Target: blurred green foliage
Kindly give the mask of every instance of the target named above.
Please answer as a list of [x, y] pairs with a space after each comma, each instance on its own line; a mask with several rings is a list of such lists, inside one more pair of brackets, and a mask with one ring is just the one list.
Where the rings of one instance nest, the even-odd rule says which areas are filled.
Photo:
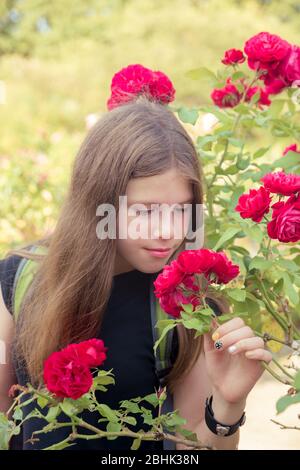
[[78, 148], [86, 133], [86, 118], [91, 112], [99, 115], [106, 110], [106, 102], [110, 93], [110, 82], [114, 73], [128, 64], [140, 63], [155, 70], [162, 70], [170, 77], [176, 89], [176, 105], [198, 106], [210, 103], [211, 84], [192, 80], [185, 74], [188, 70], [203, 66], [216, 69], [225, 50], [231, 47], [242, 48], [246, 39], [262, 30], [276, 33], [292, 43], [299, 43], [300, 12], [298, 2], [290, 0], [286, 2], [249, 0], [78, 0], [54, 0], [50, 2], [39, 0], [3, 0], [0, 4], [0, 114], [1, 128], [0, 151], [0, 257], [9, 249], [41, 236], [53, 227], [68, 184], [70, 168]]

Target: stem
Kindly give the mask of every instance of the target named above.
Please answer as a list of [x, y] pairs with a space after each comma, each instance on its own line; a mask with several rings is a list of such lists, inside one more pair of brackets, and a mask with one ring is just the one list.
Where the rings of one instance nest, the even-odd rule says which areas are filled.
[[[161, 440], [166, 439], [189, 446], [194, 448], [201, 449], [211, 449], [211, 447], [203, 445], [200, 441], [191, 441], [187, 439], [177, 437], [171, 434], [166, 433], [148, 432], [147, 433], [141, 432], [134, 432], [129, 430], [116, 432], [110, 432], [102, 431], [99, 429], [82, 420], [81, 418], [75, 417], [75, 421], [76, 421], [78, 425], [89, 430], [93, 432], [98, 435], [96, 437], [92, 437], [88, 435], [82, 435], [82, 438], [87, 439], [98, 438], [110, 436], [112, 437], [125, 436], [131, 437], [135, 439], [138, 438], [145, 440]], [[75, 434], [76, 439], [77, 434]]]
[[255, 331], [254, 331], [256, 335], [264, 339], [265, 342], [272, 341], [274, 341], [282, 344], [287, 346], [296, 351], [300, 350], [299, 349], [298, 347], [296, 348], [292, 346], [292, 340], [290, 341], [285, 341], [273, 336], [268, 333], [262, 333]]
[[263, 293], [266, 301], [266, 307], [268, 307], [268, 310], [274, 318], [286, 332], [288, 326], [284, 318], [280, 317], [275, 311], [273, 307], [270, 299], [263, 283], [256, 273], [254, 276], [256, 278], [257, 282]]
[[286, 375], [293, 380], [294, 380], [294, 376], [287, 372], [283, 366], [274, 358], [272, 360], [281, 371]]
[[273, 419], [270, 420], [281, 427], [281, 429], [282, 429], [299, 430], [300, 432], [300, 427], [294, 426], [287, 426]]
[[261, 361], [261, 362], [263, 366], [275, 379], [284, 384], [287, 385], [293, 386], [293, 382], [292, 382], [287, 379], [282, 378], [275, 372], [269, 367], [265, 361]]

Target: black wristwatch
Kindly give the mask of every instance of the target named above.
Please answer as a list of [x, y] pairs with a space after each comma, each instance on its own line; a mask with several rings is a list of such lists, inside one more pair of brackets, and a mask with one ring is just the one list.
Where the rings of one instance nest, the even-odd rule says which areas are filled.
[[213, 396], [211, 396], [210, 399], [206, 398], [205, 413], [205, 421], [209, 429], [215, 434], [221, 436], [229, 436], [235, 433], [239, 427], [243, 425], [246, 420], [246, 416], [244, 411], [238, 422], [231, 425], [227, 425], [219, 422], [215, 420], [214, 415], [212, 408], [212, 402]]

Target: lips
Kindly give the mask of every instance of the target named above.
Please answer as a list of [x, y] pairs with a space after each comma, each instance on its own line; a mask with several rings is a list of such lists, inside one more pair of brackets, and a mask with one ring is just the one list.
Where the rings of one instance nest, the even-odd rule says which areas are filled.
[[167, 252], [171, 250], [171, 248], [146, 248], [147, 250], [152, 251]]

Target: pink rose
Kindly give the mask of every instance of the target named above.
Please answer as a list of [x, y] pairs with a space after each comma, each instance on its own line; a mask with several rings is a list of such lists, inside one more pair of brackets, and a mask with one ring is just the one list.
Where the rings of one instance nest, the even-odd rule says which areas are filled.
[[284, 172], [276, 172], [272, 173], [269, 173], [260, 179], [263, 183], [265, 188], [272, 193], [288, 196], [294, 193], [297, 193], [300, 189], [300, 176], [293, 174], [287, 174]]
[[69, 351], [73, 351], [74, 355], [79, 359], [81, 363], [86, 365], [89, 367], [96, 367], [102, 365], [106, 358], [106, 353], [107, 349], [104, 345], [103, 340], [93, 338], [88, 340], [77, 343], [73, 343], [67, 346], [65, 350]]
[[253, 96], [258, 92], [259, 92], [260, 96], [259, 95], [259, 100], [257, 101], [257, 105], [261, 106], [266, 105], [264, 106], [269, 106], [271, 103], [269, 96], [267, 92], [261, 88], [257, 86], [253, 86], [255, 87], [251, 87], [247, 90], [245, 100], [246, 102], [250, 101]]
[[162, 272], [158, 276], [154, 282], [155, 292], [161, 295], [167, 292], [173, 291], [182, 281], [185, 275], [185, 274], [180, 268], [176, 260], [173, 260], [169, 265], [165, 265]]
[[292, 86], [293, 82], [300, 79], [300, 47], [293, 45], [290, 49], [289, 54], [285, 58], [281, 64], [279, 68], [280, 77], [281, 76], [285, 82], [287, 86]]
[[222, 283], [225, 284], [229, 282], [236, 277], [239, 273], [239, 266], [234, 264], [229, 260], [224, 252], [215, 252], [215, 261], [213, 265], [209, 271], [204, 275], [208, 278], [212, 273], [217, 277], [213, 282], [220, 284]]
[[204, 249], [198, 250], [186, 250], [180, 253], [177, 259], [177, 263], [181, 270], [185, 272], [186, 274], [201, 273], [208, 271], [214, 263], [215, 259], [215, 253], [211, 250], [202, 248]]
[[265, 91], [267, 95], [275, 94], [275, 95], [280, 93], [286, 86], [285, 82], [281, 79], [272, 79], [269, 84], [265, 87]]
[[299, 196], [293, 195], [285, 202], [281, 201], [276, 203], [272, 206], [273, 210], [272, 219], [267, 225], [267, 229], [269, 237], [273, 239], [277, 239], [281, 242], [285, 243], [292, 242], [296, 242], [300, 240], [300, 200]]
[[272, 79], [277, 78], [278, 74], [278, 68], [282, 61], [286, 58], [290, 51], [291, 47], [289, 43], [278, 36], [267, 32], [261, 32], [246, 41], [244, 50], [248, 57], [248, 64], [251, 69], [256, 70], [263, 70], [267, 73], [261, 77], [266, 83]]
[[166, 104], [174, 100], [175, 90], [171, 82], [165, 74], [159, 71], [154, 71], [139, 64], [133, 64], [122, 69], [113, 76], [111, 84], [111, 95], [107, 102], [107, 107], [110, 110], [122, 104], [131, 101], [136, 96], [140, 94], [145, 95], [150, 100], [155, 100], [164, 104]]
[[48, 390], [59, 397], [68, 397], [73, 399], [77, 399], [90, 390], [93, 381], [91, 372], [88, 366], [80, 361], [74, 352], [70, 350], [63, 350], [52, 353], [45, 361], [43, 375], [45, 384]]
[[242, 95], [235, 86], [231, 83], [229, 79], [224, 87], [219, 89], [214, 89], [211, 94], [211, 97], [215, 105], [221, 107], [221, 108], [230, 107], [234, 107], [240, 102]]
[[233, 48], [228, 50], [224, 52], [224, 57], [221, 61], [223, 64], [228, 65], [233, 65], [242, 63], [245, 61], [245, 57], [243, 53], [243, 51], [236, 49]]
[[291, 144], [291, 145], [286, 147], [283, 152], [283, 156], [287, 154], [290, 151], [294, 151], [292, 152], [299, 153], [300, 155], [300, 149], [297, 148], [297, 144]]
[[255, 222], [260, 222], [265, 214], [269, 212], [271, 200], [272, 199], [269, 192], [262, 185], [258, 190], [254, 189], [250, 189], [249, 193], [243, 194], [239, 197], [237, 206], [235, 208], [236, 211], [239, 212], [242, 218], [251, 218]]

